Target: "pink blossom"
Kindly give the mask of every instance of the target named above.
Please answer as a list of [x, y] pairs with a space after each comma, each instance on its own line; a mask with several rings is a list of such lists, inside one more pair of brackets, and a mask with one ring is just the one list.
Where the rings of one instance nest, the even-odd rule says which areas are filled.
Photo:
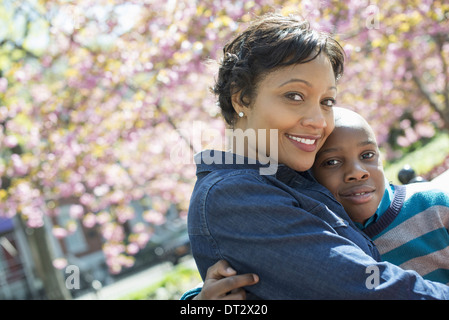
[[9, 148], [13, 148], [13, 147], [17, 146], [18, 142], [17, 138], [14, 136], [9, 135], [4, 138], [4, 142], [5, 146]]
[[145, 228], [146, 228], [144, 224], [140, 222], [141, 223], [136, 223], [132, 228], [132, 229], [134, 233], [138, 233], [145, 232]]
[[23, 162], [21, 158], [18, 154], [12, 154], [11, 156], [12, 164], [13, 162], [14, 173], [19, 176], [23, 176], [24, 175], [28, 172], [28, 168]]
[[66, 227], [68, 234], [72, 234], [76, 231], [78, 227], [78, 223], [75, 221], [72, 220], [67, 223]]
[[65, 238], [68, 234], [67, 230], [63, 228], [58, 226], [54, 226], [52, 229], [52, 234], [58, 239], [60, 239]]
[[85, 206], [92, 206], [95, 201], [95, 197], [91, 194], [89, 193], [85, 193], [81, 195], [80, 199], [80, 203]]
[[4, 122], [3, 121], [8, 117], [8, 108], [4, 106], [0, 106], [0, 121]]
[[129, 244], [128, 244], [126, 248], [126, 252], [129, 254], [134, 255], [139, 251], [139, 246], [135, 243], [131, 243]]
[[112, 220], [110, 214], [106, 211], [100, 211], [96, 216], [96, 220], [99, 225], [102, 225]]
[[68, 183], [62, 183], [59, 185], [60, 195], [64, 198], [69, 197], [73, 194], [73, 190], [74, 190], [72, 185]]
[[135, 240], [135, 242], [140, 248], [144, 248], [146, 244], [147, 244], [151, 237], [152, 233], [148, 232], [141, 232], [143, 233], [139, 233]]
[[162, 225], [164, 222], [165, 224], [166, 219], [164, 215], [158, 211], [154, 210], [148, 210], [143, 213], [143, 218], [148, 222], [155, 225]]
[[91, 213], [86, 213], [88, 214], [84, 215], [82, 222], [85, 227], [90, 228], [94, 227], [96, 223], [96, 219], [95, 214]]
[[69, 214], [71, 218], [78, 219], [82, 218], [84, 213], [84, 209], [83, 206], [76, 204], [75, 205], [71, 205], [69, 210]]
[[109, 199], [112, 204], [116, 204], [120, 202], [124, 199], [125, 195], [123, 191], [119, 190], [115, 190], [109, 197]]
[[68, 265], [67, 259], [63, 258], [55, 258], [52, 263], [55, 268], [60, 270], [64, 268]]
[[120, 255], [118, 258], [122, 266], [128, 267], [128, 268], [133, 266], [135, 261], [136, 260], [132, 257], [127, 256], [123, 255]]
[[416, 126], [416, 131], [419, 136], [430, 138], [434, 136], [435, 134], [435, 130], [433, 126], [423, 123], [418, 123]]
[[[43, 226], [44, 224], [43, 218], [41, 212], [36, 212], [35, 208], [33, 208], [33, 214], [28, 214], [27, 216], [27, 220], [26, 222], [28, 227], [33, 228], [38, 228]], [[29, 210], [23, 210], [22, 213], [25, 214], [27, 214], [25, 212]]]
[[0, 93], [2, 93], [6, 92], [8, 85], [8, 81], [7, 79], [2, 77], [1, 79], [0, 77]]
[[116, 209], [116, 214], [118, 222], [123, 224], [124, 223], [129, 220], [130, 220], [135, 217], [135, 213], [133, 208], [129, 207], [120, 207]]
[[104, 245], [104, 250], [103, 250], [107, 258], [108, 257], [115, 257], [124, 252], [125, 251], [125, 247], [123, 244], [119, 244], [111, 242]]
[[120, 225], [115, 223], [108, 223], [102, 226], [102, 234], [105, 239], [109, 241], [119, 242], [123, 240], [125, 237], [123, 226]]

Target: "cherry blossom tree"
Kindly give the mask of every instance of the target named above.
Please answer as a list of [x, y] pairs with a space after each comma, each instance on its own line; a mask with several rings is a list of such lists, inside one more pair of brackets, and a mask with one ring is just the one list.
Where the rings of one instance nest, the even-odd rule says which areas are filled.
[[[243, 29], [253, 17], [266, 12], [302, 14], [315, 27], [335, 35], [345, 49], [347, 56], [346, 71], [339, 83], [339, 103], [353, 107], [369, 120], [386, 150], [407, 146], [424, 137], [432, 137], [436, 130], [449, 130], [449, 5], [443, 1], [383, 1], [354, 0], [252, 1], [210, 0], [127, 1], [89, 0], [73, 1], [4, 0], [0, 13], [0, 58], [0, 217], [19, 216], [28, 227], [41, 228], [47, 217], [56, 217], [61, 205], [70, 204], [71, 219], [80, 221], [87, 227], [101, 230], [104, 241], [103, 249], [111, 272], [116, 273], [132, 263], [132, 256], [146, 245], [151, 236], [153, 224], [163, 223], [166, 212], [172, 206], [185, 218], [195, 177], [193, 154], [212, 142], [204, 133], [209, 130], [224, 133], [224, 124], [209, 88], [213, 84], [216, 68], [212, 62], [220, 59], [222, 46], [236, 32]], [[147, 222], [126, 233], [124, 226], [136, 213], [130, 203], [145, 197], [151, 198], [152, 208], [143, 213]], [[75, 223], [55, 225], [52, 232], [55, 237], [62, 237], [73, 232]]]

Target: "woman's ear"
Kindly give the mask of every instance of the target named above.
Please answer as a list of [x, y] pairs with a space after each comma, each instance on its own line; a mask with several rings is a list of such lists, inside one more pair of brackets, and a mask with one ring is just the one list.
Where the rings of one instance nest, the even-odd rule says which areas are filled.
[[243, 111], [244, 114], [245, 107], [242, 103], [240, 98], [241, 94], [241, 91], [235, 92], [237, 93], [232, 94], [231, 99], [232, 105], [237, 115], [241, 115]]

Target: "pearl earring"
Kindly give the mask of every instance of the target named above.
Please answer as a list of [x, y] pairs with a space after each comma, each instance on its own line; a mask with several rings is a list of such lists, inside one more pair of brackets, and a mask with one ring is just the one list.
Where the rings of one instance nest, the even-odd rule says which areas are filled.
[[244, 113], [243, 112], [239, 112], [238, 114], [241, 119], [244, 115]]

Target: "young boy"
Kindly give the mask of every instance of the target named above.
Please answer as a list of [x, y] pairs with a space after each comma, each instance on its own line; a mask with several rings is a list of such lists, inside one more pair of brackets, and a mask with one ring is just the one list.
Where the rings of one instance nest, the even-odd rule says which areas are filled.
[[[317, 154], [312, 170], [313, 174], [317, 180], [328, 189], [343, 206], [353, 222], [374, 241], [384, 261], [388, 261], [406, 269], [414, 270], [426, 279], [449, 284], [449, 193], [438, 189], [430, 182], [423, 182], [406, 185], [393, 185], [389, 183], [384, 174], [381, 157], [374, 132], [365, 119], [358, 114], [348, 109], [334, 107], [335, 129]], [[198, 299], [221, 299], [226, 297], [226, 293], [233, 289], [258, 282], [258, 278], [248, 275], [236, 275], [235, 271], [224, 261], [220, 261], [211, 267], [201, 292], [197, 289], [192, 295], [200, 292]]]
[[346, 108], [335, 108], [335, 128], [317, 155], [312, 171], [316, 179], [329, 190], [343, 206], [348, 214], [358, 227], [366, 233], [375, 243], [383, 259], [399, 266], [404, 269], [413, 269], [426, 279], [449, 284], [449, 193], [436, 189], [432, 183], [422, 182], [402, 186], [389, 184], [384, 174], [380, 154], [374, 132], [366, 121], [356, 113]]

